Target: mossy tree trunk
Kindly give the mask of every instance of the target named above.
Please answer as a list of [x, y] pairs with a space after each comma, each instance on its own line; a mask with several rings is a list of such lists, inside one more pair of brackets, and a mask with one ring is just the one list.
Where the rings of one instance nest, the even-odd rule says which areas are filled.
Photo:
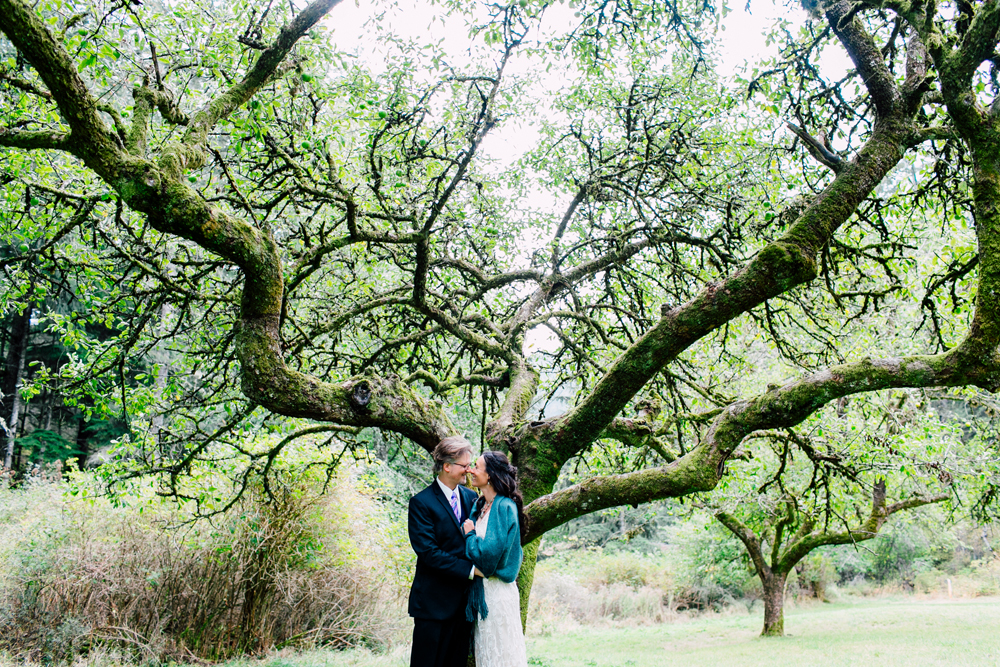
[[761, 636], [784, 636], [784, 626], [783, 607], [787, 572], [771, 572], [765, 576], [761, 577], [763, 588], [764, 614], [764, 624]]

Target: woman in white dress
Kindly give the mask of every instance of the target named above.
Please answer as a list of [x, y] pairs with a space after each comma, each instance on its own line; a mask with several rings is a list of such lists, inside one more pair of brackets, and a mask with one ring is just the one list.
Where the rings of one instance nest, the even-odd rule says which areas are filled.
[[487, 451], [476, 461], [476, 469], [471, 472], [471, 484], [482, 492], [471, 518], [465, 522], [466, 555], [476, 566], [476, 576], [470, 591], [467, 618], [475, 623], [474, 636], [474, 649], [477, 667], [526, 667], [527, 661], [521, 622], [519, 592], [515, 582], [522, 559], [520, 539], [524, 524], [523, 501], [516, 483], [516, 469], [501, 452]]

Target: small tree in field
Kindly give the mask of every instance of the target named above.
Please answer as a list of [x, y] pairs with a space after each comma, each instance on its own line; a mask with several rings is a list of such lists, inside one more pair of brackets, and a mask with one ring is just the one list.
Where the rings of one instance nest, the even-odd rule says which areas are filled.
[[825, 521], [822, 507], [808, 506], [804, 497], [784, 496], [770, 514], [758, 515], [753, 522], [741, 520], [736, 512], [717, 512], [715, 517], [743, 543], [763, 587], [764, 615], [763, 636], [784, 636], [784, 594], [788, 575], [810, 552], [823, 546], [859, 543], [876, 537], [881, 527], [890, 516], [898, 512], [945, 500], [948, 495], [916, 496], [887, 505], [885, 481], [880, 479], [872, 487], [872, 504], [865, 520], [838, 530]]
[[[968, 465], [977, 445], [961, 435], [971, 432], [964, 421], [959, 421], [943, 403], [938, 410], [905, 405], [905, 400], [879, 401], [859, 399], [816, 414], [808, 422], [808, 432], [774, 431], [756, 433], [754, 439], [767, 444], [733, 462], [722, 492], [711, 497], [714, 517], [742, 543], [763, 589], [764, 613], [763, 637], [784, 635], [783, 603], [787, 577], [811, 552], [824, 546], [858, 544], [875, 538], [886, 521], [895, 513], [962, 496], [951, 472]], [[886, 496], [889, 487], [900, 500], [894, 503]]]

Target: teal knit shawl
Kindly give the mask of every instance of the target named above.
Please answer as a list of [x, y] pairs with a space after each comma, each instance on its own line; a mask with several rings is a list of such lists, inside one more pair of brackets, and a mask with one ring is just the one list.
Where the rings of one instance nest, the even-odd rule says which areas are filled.
[[[513, 500], [504, 496], [496, 496], [492, 506], [485, 536], [481, 538], [473, 530], [466, 535], [466, 557], [487, 577], [495, 576], [506, 583], [516, 581], [522, 559], [517, 508]], [[476, 576], [470, 589], [466, 615], [468, 621], [475, 622], [478, 617], [487, 618], [488, 610], [484, 595], [483, 578]], [[478, 509], [472, 516], [474, 521], [478, 520]]]

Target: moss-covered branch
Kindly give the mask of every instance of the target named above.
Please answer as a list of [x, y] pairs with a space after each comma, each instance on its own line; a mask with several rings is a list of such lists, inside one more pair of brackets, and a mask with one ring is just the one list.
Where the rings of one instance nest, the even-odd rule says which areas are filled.
[[15, 76], [10, 72], [6, 66], [0, 64], [0, 80], [12, 87], [47, 100], [52, 100], [52, 95], [46, 90], [42, 89], [31, 82]]
[[510, 386], [505, 396], [500, 410], [487, 426], [486, 432], [487, 440], [492, 447], [502, 447], [504, 438], [509, 432], [514, 423], [523, 419], [531, 405], [538, 387], [539, 373], [522, 360], [518, 359], [516, 364], [509, 369], [510, 379]]
[[790, 122], [786, 122], [786, 126], [799, 138], [810, 154], [819, 162], [830, 169], [835, 173], [839, 172], [843, 166], [843, 160], [823, 143], [810, 135], [806, 130]]
[[601, 439], [612, 439], [637, 450], [645, 447], [654, 451], [667, 463], [673, 463], [679, 456], [668, 449], [666, 444], [660, 436], [666, 432], [667, 427], [663, 424], [654, 423], [660, 412], [661, 407], [659, 402], [647, 401], [640, 402], [638, 416], [634, 418], [615, 418], [600, 435]]
[[946, 494], [939, 494], [931, 496], [916, 495], [888, 506], [886, 504], [886, 489], [884, 480], [880, 480], [873, 487], [872, 509], [865, 521], [855, 528], [848, 527], [839, 532], [808, 532], [786, 546], [779, 560], [772, 564], [774, 570], [787, 573], [811, 551], [822, 546], [855, 543], [871, 539], [875, 537], [889, 516], [898, 512], [943, 501], [950, 497]]
[[707, 448], [699, 448], [665, 467], [653, 468], [631, 473], [594, 477], [562, 490], [539, 497], [531, 502], [525, 509], [528, 525], [526, 533], [522, 537], [522, 544], [527, 544], [552, 529], [574, 518], [599, 510], [622, 505], [633, 505], [669, 497], [678, 497], [701, 491], [711, 490], [717, 483], [716, 464]]
[[163, 117], [174, 124], [183, 125], [187, 124], [188, 120], [178, 107], [171, 96], [166, 91], [156, 90], [149, 87], [146, 81], [142, 86], [138, 86], [133, 89], [134, 106], [133, 111], [133, 121], [126, 138], [126, 147], [131, 154], [144, 158], [146, 154], [146, 138], [153, 109], [158, 109]]
[[997, 39], [1000, 28], [1000, 3], [996, 0], [987, 0], [976, 4], [970, 25], [957, 46], [948, 54], [949, 68], [948, 76], [953, 76], [962, 82], [971, 83], [971, 78], [980, 65], [992, 57], [997, 47]]
[[430, 388], [435, 394], [444, 394], [460, 387], [475, 386], [487, 386], [499, 388], [507, 388], [509, 379], [506, 375], [488, 375], [480, 373], [472, 373], [445, 380], [422, 368], [404, 378], [404, 383], [408, 385], [415, 382], [420, 381]]
[[864, 7], [863, 3], [853, 4], [847, 0], [838, 0], [825, 6], [825, 16], [853, 62], [861, 80], [867, 88], [876, 109], [878, 119], [887, 119], [897, 114], [902, 96], [892, 73], [887, 66], [881, 50], [856, 17], [858, 7]]
[[[912, 130], [912, 110], [899, 108], [895, 103], [899, 95], [891, 76], [874, 56], [878, 51], [871, 38], [852, 22], [841, 30], [841, 37], [854, 57], [871, 61], [864, 67], [871, 71], [866, 79], [873, 91], [884, 99], [880, 107], [881, 118], [872, 137], [854, 160], [844, 166], [830, 186], [811, 203], [784, 237], [766, 248], [745, 268], [722, 283], [708, 287], [695, 299], [667, 313], [656, 326], [619, 358], [588, 398], [562, 419], [558, 440], [566, 457], [587, 445], [655, 374], [694, 341], [753, 307], [815, 277], [817, 253], [899, 160], [909, 143]], [[847, 10], [847, 2], [837, 3], [839, 13], [830, 20], [838, 20]]]
[[976, 385], [994, 392], [998, 387], [997, 369], [985, 360], [970, 356], [962, 346], [942, 355], [915, 355], [910, 357], [875, 360], [867, 359], [858, 363], [836, 366], [773, 389], [752, 399], [733, 403], [713, 422], [704, 443], [730, 454], [745, 436], [756, 430], [785, 428], [796, 425], [825, 404], [843, 396], [892, 388], [938, 387]]
[[272, 337], [262, 332], [252, 323], [244, 322], [239, 333], [238, 352], [242, 367], [242, 390], [247, 397], [273, 412], [287, 416], [308, 418], [347, 426], [376, 427], [404, 435], [430, 451], [443, 437], [459, 434], [440, 404], [430, 400], [396, 377], [371, 376], [354, 378], [341, 383], [327, 383], [287, 368], [276, 354], [261, 347], [272, 345]]
[[847, 163], [831, 184], [811, 202], [784, 237], [763, 249], [748, 265], [726, 280], [709, 286], [691, 301], [664, 314], [660, 321], [622, 355], [584, 401], [560, 419], [558, 440], [567, 458], [588, 445], [655, 375], [689, 346], [712, 331], [767, 300], [813, 279], [816, 274], [816, 258], [822, 247], [899, 161], [908, 144], [911, 124], [901, 116], [897, 122], [879, 124], [870, 140], [854, 159]]
[[71, 137], [65, 146], [99, 173], [108, 171], [108, 159], [118, 154], [118, 149], [107, 126], [100, 117], [96, 100], [91, 94], [66, 50], [55, 38], [42, 19], [22, 0], [0, 0], [0, 29], [33, 66], [58, 105], [64, 119], [71, 129]]
[[316, 25], [340, 0], [314, 0], [288, 23], [280, 29], [277, 38], [262, 53], [254, 65], [241, 81], [222, 94], [218, 96], [192, 116], [183, 143], [190, 147], [199, 147], [207, 141], [208, 134], [220, 120], [225, 118], [241, 105], [246, 103], [267, 81], [278, 68], [300, 38]]
[[759, 430], [790, 427], [798, 424], [824, 405], [843, 396], [891, 388], [977, 385], [993, 391], [1000, 387], [1000, 369], [961, 346], [943, 355], [922, 355], [894, 359], [870, 360], [834, 367], [773, 389], [752, 399], [737, 402], [727, 407], [712, 423], [703, 441], [698, 447], [668, 466], [629, 474], [595, 477], [565, 489], [539, 497], [525, 508], [529, 520], [528, 540], [532, 539], [565, 522], [591, 512], [620, 505], [635, 504], [711, 490], [722, 476], [725, 463], [747, 435]]
[[758, 576], [770, 574], [770, 567], [764, 558], [760, 540], [754, 531], [732, 514], [724, 511], [715, 514], [715, 518], [734, 534], [744, 545], [756, 569]]
[[474, 279], [483, 293], [518, 282], [531, 281], [539, 282], [542, 278], [542, 273], [535, 269], [525, 269], [512, 271], [494, 275], [489, 275], [473, 263], [460, 258], [442, 257], [431, 262], [433, 267], [450, 267], [458, 270]]
[[875, 102], [878, 112], [873, 135], [853, 160], [840, 166], [836, 178], [802, 213], [783, 238], [768, 245], [748, 265], [723, 282], [711, 285], [693, 300], [666, 313], [662, 319], [616, 361], [588, 397], [562, 419], [554, 437], [564, 457], [572, 456], [590, 443], [654, 375], [692, 343], [759, 304], [816, 277], [817, 254], [892, 169], [912, 143], [916, 127], [913, 120], [919, 105], [899, 103], [902, 96], [872, 37], [866, 33], [856, 19], [848, 16], [850, 4], [843, 0], [828, 6], [828, 19], [855, 62]]
[[71, 128], [70, 136], [4, 134], [9, 145], [39, 147], [67, 146], [105, 180], [111, 184], [130, 208], [145, 214], [155, 229], [193, 241], [203, 248], [240, 267], [244, 275], [236, 353], [241, 363], [243, 393], [251, 400], [275, 413], [356, 427], [375, 426], [399, 433], [431, 449], [440, 438], [457, 433], [440, 406], [394, 377], [364, 377], [333, 385], [293, 370], [285, 364], [278, 330], [284, 289], [282, 264], [275, 241], [265, 232], [212, 206], [182, 180], [182, 171], [194, 165], [185, 159], [203, 151], [207, 131], [257, 90], [276, 69], [294, 45], [338, 0], [315, 1], [281, 30], [273, 45], [266, 50], [240, 83], [211, 102], [190, 121], [185, 146], [167, 147], [155, 163], [144, 159], [146, 128], [153, 108], [158, 108], [173, 122], [184, 122], [166, 92], [143, 86], [136, 89], [136, 119], [126, 141], [133, 156], [115, 142], [97, 114], [97, 106], [64, 49], [37, 15], [20, 0], [0, 0], [0, 27], [38, 71]]
[[45, 131], [0, 131], [0, 146], [30, 150], [70, 150], [69, 135], [61, 132]]

